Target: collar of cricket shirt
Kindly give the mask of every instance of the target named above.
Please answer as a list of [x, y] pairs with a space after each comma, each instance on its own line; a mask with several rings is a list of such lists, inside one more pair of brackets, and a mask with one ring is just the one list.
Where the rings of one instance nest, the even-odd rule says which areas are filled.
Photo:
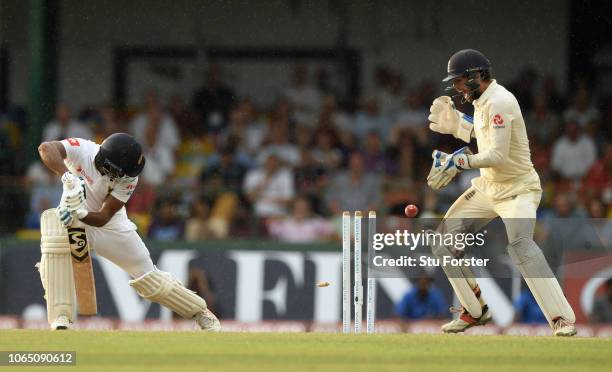
[[476, 107], [484, 105], [488, 99], [493, 93], [496, 89], [498, 84], [494, 78], [491, 82], [485, 91], [483, 92], [479, 98], [473, 101], [473, 105]]

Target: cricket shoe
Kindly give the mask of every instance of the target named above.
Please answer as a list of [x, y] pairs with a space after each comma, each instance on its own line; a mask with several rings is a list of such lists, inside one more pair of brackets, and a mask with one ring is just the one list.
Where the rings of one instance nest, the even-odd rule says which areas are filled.
[[456, 333], [463, 332], [468, 329], [474, 326], [479, 326], [484, 325], [493, 319], [491, 313], [486, 304], [482, 309], [482, 315], [478, 318], [474, 318], [463, 308], [456, 310], [453, 308], [451, 308], [451, 312], [461, 312], [461, 315], [457, 318], [441, 326], [441, 330], [445, 333]]
[[571, 323], [564, 319], [560, 317], [553, 321], [553, 335], [563, 337], [570, 337], [576, 335], [577, 331], [573, 323]]
[[51, 327], [52, 330], [66, 330], [70, 328], [71, 322], [68, 317], [64, 315], [60, 315], [52, 322]]
[[195, 315], [195, 320], [202, 330], [213, 332], [220, 332], [221, 328], [220, 323], [218, 319], [209, 309], [205, 309], [205, 310]]

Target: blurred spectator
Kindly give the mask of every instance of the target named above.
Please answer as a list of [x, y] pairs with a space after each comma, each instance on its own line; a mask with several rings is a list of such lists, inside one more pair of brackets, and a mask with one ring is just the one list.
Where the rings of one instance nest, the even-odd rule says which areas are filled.
[[371, 132], [367, 134], [365, 141], [363, 155], [366, 172], [387, 175], [392, 175], [396, 173], [396, 165], [386, 154], [382, 145], [381, 139], [377, 132]]
[[210, 217], [209, 228], [212, 235], [216, 238], [225, 238], [229, 233], [231, 224], [238, 213], [241, 201], [244, 197], [242, 189], [245, 177], [249, 166], [248, 162], [241, 157], [231, 145], [227, 145], [219, 150], [219, 154], [211, 159], [209, 166], [202, 173], [200, 179], [202, 192], [208, 199], [213, 201], [212, 211]]
[[207, 84], [198, 90], [194, 95], [192, 105], [195, 110], [201, 115], [203, 131], [217, 133], [224, 128], [228, 121], [229, 112], [236, 100], [236, 95], [231, 87], [225, 85], [221, 80], [221, 69], [219, 65], [215, 64], [210, 64], [208, 68], [207, 77]]
[[240, 107], [245, 121], [247, 125], [245, 132], [245, 139], [244, 143], [248, 154], [252, 155], [256, 153], [262, 145], [264, 140], [268, 134], [268, 126], [265, 122], [258, 120], [257, 111], [251, 99], [243, 99], [240, 104]]
[[273, 119], [270, 126], [269, 138], [265, 146], [262, 147], [257, 156], [257, 161], [259, 164], [263, 164], [264, 160], [268, 158], [270, 154], [275, 154], [282, 163], [292, 167], [298, 164], [300, 160], [300, 153], [298, 147], [294, 144], [290, 142], [289, 133], [289, 127], [287, 122], [277, 120]]
[[[240, 195], [244, 179], [249, 166], [236, 155], [236, 150], [231, 146], [225, 146], [219, 150], [219, 156], [215, 158], [211, 159], [209, 166], [202, 172], [201, 181], [205, 183], [204, 187], [211, 187], [225, 191], [230, 191]], [[210, 185], [212, 182], [215, 186]]]
[[188, 241], [193, 241], [204, 240], [210, 237], [212, 234], [209, 227], [210, 208], [205, 200], [196, 200], [191, 209], [190, 216], [186, 223], [185, 232], [185, 239]]
[[408, 131], [408, 132], [421, 137], [423, 131], [428, 131], [428, 119], [429, 111], [425, 108], [421, 99], [421, 94], [417, 91], [413, 91], [406, 97], [404, 106], [398, 113], [391, 135], [391, 141], [393, 144], [397, 140], [400, 131]]
[[276, 220], [270, 221], [268, 225], [269, 233], [272, 237], [281, 241], [297, 243], [305, 243], [330, 240], [333, 236], [334, 232], [334, 227], [330, 222], [318, 216], [313, 215], [310, 201], [305, 197], [297, 197], [293, 203], [293, 209], [292, 216]]
[[147, 183], [154, 186], [158, 186], [165, 182], [168, 177], [174, 173], [175, 167], [174, 156], [171, 149], [164, 140], [160, 136], [163, 131], [160, 130], [161, 122], [161, 111], [157, 109], [153, 109], [148, 112], [145, 124], [142, 141], [141, 142], [146, 161], [146, 165], [141, 175], [141, 179]]
[[285, 90], [284, 95], [289, 101], [293, 107], [294, 111], [294, 115], [293, 119], [299, 124], [314, 126], [321, 106], [321, 94], [318, 89], [307, 82], [307, 68], [303, 65], [296, 65], [293, 72], [292, 84], [289, 88]]
[[[268, 133], [268, 129], [266, 124], [256, 120], [254, 107], [250, 99], [244, 99], [237, 106], [233, 107], [230, 112], [228, 129], [222, 133], [221, 140], [225, 145], [232, 145], [237, 146], [237, 150], [243, 154], [247, 154], [251, 156], [256, 154], [259, 150]], [[235, 142], [230, 144], [229, 141]]]
[[612, 278], [607, 280], [604, 287], [605, 291], [604, 294], [596, 297], [593, 303], [593, 307], [592, 311], [590, 315], [591, 321], [595, 323], [612, 323]]
[[385, 143], [388, 138], [389, 133], [390, 119], [380, 114], [378, 103], [375, 97], [368, 97], [364, 99], [362, 110], [357, 113], [355, 119], [354, 126], [352, 131], [360, 141], [363, 141], [368, 133], [372, 131], [378, 131], [381, 135], [381, 137]]
[[98, 110], [100, 118], [99, 128], [101, 132], [96, 134], [97, 138], [100, 142], [109, 135], [113, 133], [120, 132], [126, 132], [130, 131], [125, 127], [125, 122], [120, 120], [119, 115], [117, 111], [111, 103], [104, 105]]
[[201, 119], [197, 113], [189, 110], [182, 96], [175, 94], [170, 97], [168, 104], [168, 112], [176, 124], [181, 138], [201, 137], [204, 133], [201, 127]]
[[185, 231], [185, 223], [179, 216], [177, 212], [177, 207], [175, 202], [167, 199], [161, 201], [150, 226], [147, 234], [148, 238], [160, 240], [171, 241], [183, 239]]
[[175, 152], [180, 144], [181, 140], [177, 126], [172, 117], [164, 111], [160, 102], [157, 91], [153, 89], [149, 89], [144, 93], [143, 111], [132, 120], [129, 125], [130, 131], [135, 138], [141, 143], [146, 141], [148, 127], [154, 122], [157, 126], [157, 137], [159, 141], [159, 146], [167, 148], [171, 153]]
[[590, 222], [595, 232], [594, 237], [599, 242], [595, 242], [596, 245], [601, 247], [606, 250], [612, 247], [612, 219], [608, 218], [606, 208], [602, 201], [596, 198], [592, 198], [588, 203], [587, 208], [589, 218], [591, 218]]
[[550, 217], [557, 218], [567, 218], [574, 217], [578, 216], [573, 199], [566, 193], [558, 193], [555, 195], [553, 209], [551, 212]]
[[528, 112], [532, 110], [533, 97], [532, 95], [535, 90], [535, 84], [538, 77], [536, 71], [529, 67], [527, 67], [522, 70], [517, 78], [508, 88], [509, 91], [512, 92], [517, 99], [521, 107], [524, 112]]
[[350, 131], [354, 128], [351, 127], [353, 123], [349, 115], [345, 112], [339, 110], [336, 98], [331, 95], [324, 96], [322, 107], [319, 116], [317, 126], [318, 129], [333, 129], [346, 131]]
[[594, 162], [596, 157], [596, 148], [592, 139], [587, 135], [579, 132], [578, 125], [574, 122], [568, 122], [565, 126], [564, 135], [555, 142], [553, 146], [551, 168], [563, 178], [571, 180], [579, 180], [586, 175]]
[[551, 75], [547, 75], [542, 82], [541, 91], [541, 95], [548, 97], [548, 106], [556, 112], [562, 112], [565, 104], [565, 100], [563, 96], [559, 91], [555, 77]]
[[46, 124], [43, 133], [43, 141], [58, 141], [70, 137], [81, 138], [90, 140], [94, 140], [93, 136], [93, 132], [81, 123], [71, 118], [71, 112], [69, 106], [65, 104], [59, 104], [56, 108], [56, 119]]
[[592, 196], [600, 199], [606, 204], [612, 204], [612, 143], [608, 143], [605, 147], [603, 158], [598, 159], [591, 168], [584, 182], [584, 191], [592, 194]]
[[320, 164], [328, 171], [336, 170], [341, 164], [343, 159], [343, 155], [339, 148], [337, 141], [335, 132], [330, 129], [320, 129], [315, 135], [315, 146], [312, 151], [312, 155], [316, 161]]
[[600, 113], [594, 106], [590, 105], [588, 92], [586, 86], [580, 86], [576, 91], [572, 100], [571, 106], [564, 111], [563, 116], [565, 122], [574, 122], [578, 124], [581, 130], [585, 130], [590, 124], [597, 122], [600, 118]]
[[402, 106], [403, 79], [400, 73], [392, 72], [388, 78], [388, 83], [382, 89], [377, 92], [377, 99], [380, 104], [381, 115], [390, 118], [395, 118]]
[[26, 217], [25, 228], [36, 229], [40, 228], [40, 216], [43, 211], [50, 208], [54, 208], [58, 206], [62, 195], [62, 184], [59, 177], [54, 174], [45, 166], [40, 161], [35, 161], [28, 167], [25, 178], [26, 182], [26, 186], [30, 188], [30, 209]]
[[539, 306], [536, 301], [531, 292], [528, 288], [524, 288], [518, 298], [514, 301], [515, 314], [514, 321], [520, 323], [526, 323], [530, 324], [537, 323], [547, 323], [547, 321]]
[[377, 210], [380, 204], [381, 194], [381, 184], [379, 178], [374, 175], [366, 175], [363, 155], [356, 152], [350, 155], [348, 170], [337, 174], [332, 180], [327, 190], [326, 197], [328, 208], [332, 213], [337, 215], [343, 211], [356, 211]]
[[286, 207], [293, 198], [295, 193], [294, 186], [294, 180], [292, 170], [282, 167], [279, 157], [276, 154], [272, 153], [267, 156], [262, 167], [249, 171], [246, 176], [243, 189], [249, 201], [254, 203], [254, 211], [256, 216], [261, 217], [276, 217], [286, 215], [287, 211]]
[[540, 94], [535, 97], [533, 108], [527, 115], [525, 119], [527, 124], [529, 140], [542, 145], [551, 143], [558, 136], [559, 124], [559, 116], [549, 108], [549, 99], [546, 95]]
[[308, 148], [301, 149], [300, 163], [295, 169], [295, 173], [296, 191], [301, 195], [307, 196], [315, 206], [312, 208], [320, 214], [324, 209], [321, 203], [321, 196], [323, 195], [327, 182], [327, 172], [323, 165], [316, 160]]
[[433, 279], [428, 276], [423, 278], [418, 278], [415, 285], [411, 288], [395, 306], [395, 313], [403, 319], [408, 320], [431, 319], [442, 319], [447, 317], [448, 311], [448, 307], [440, 291], [432, 284]]

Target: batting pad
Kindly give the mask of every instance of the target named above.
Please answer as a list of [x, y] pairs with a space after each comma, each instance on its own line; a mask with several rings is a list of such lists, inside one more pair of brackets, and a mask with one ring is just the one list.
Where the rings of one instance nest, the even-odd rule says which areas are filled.
[[194, 292], [184, 287], [184, 285], [170, 273], [158, 270], [153, 270], [136, 279], [128, 281], [130, 285], [134, 288], [140, 296], [153, 302], [155, 302], [167, 307], [186, 319], [190, 319], [207, 308], [206, 302]]
[[72, 267], [71, 262], [71, 256], [67, 232], [66, 228], [62, 225], [56, 214], [55, 209], [48, 209], [43, 212], [41, 216], [41, 260], [38, 266], [45, 295], [47, 307], [48, 322], [51, 324], [59, 315], [66, 315], [72, 322], [76, 317], [76, 299]]
[[549, 266], [541, 250], [533, 240], [528, 238], [520, 238], [508, 246], [509, 255], [517, 266], [529, 288], [551, 327], [556, 319], [560, 317], [571, 323], [575, 323], [575, 315], [571, 307], [564, 294], [560, 285]]

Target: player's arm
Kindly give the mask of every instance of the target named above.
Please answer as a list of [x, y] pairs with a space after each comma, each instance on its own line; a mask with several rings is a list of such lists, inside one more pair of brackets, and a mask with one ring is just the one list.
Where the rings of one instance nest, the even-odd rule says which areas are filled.
[[57, 141], [50, 141], [48, 142], [44, 142], [39, 145], [38, 150], [40, 157], [42, 161], [52, 172], [61, 177], [65, 173], [69, 171], [64, 163], [64, 159], [68, 156], [65, 149], [61, 142]]
[[109, 194], [105, 199], [99, 211], [91, 211], [87, 213], [84, 217], [78, 217], [82, 222], [88, 225], [96, 227], [102, 227], [123, 207], [125, 203], [117, 199]]
[[514, 117], [504, 105], [492, 105], [490, 112], [492, 113], [488, 119], [488, 128], [491, 147], [485, 151], [472, 155], [467, 155], [468, 164], [468, 168], [485, 168], [498, 166], [504, 164], [507, 160], [509, 152], [511, 136], [511, 127]]

